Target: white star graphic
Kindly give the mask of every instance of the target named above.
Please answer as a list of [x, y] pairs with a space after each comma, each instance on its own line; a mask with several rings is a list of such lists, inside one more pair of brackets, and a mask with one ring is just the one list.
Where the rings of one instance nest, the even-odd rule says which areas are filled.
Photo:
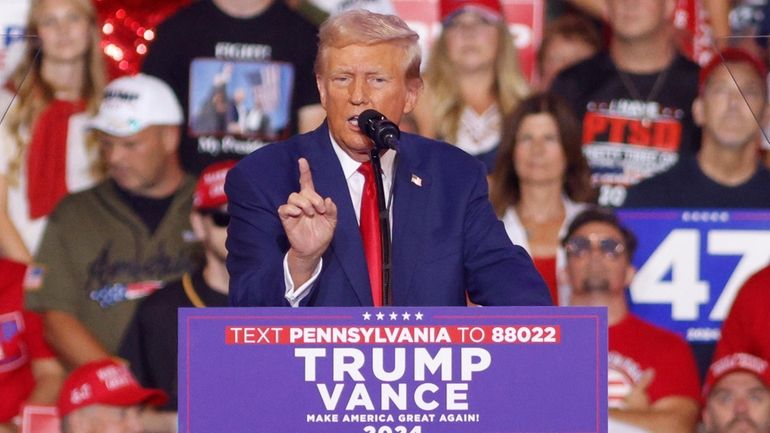
[[384, 318], [384, 313], [380, 312], [379, 311], [376, 315], [377, 320], [383, 320]]
[[419, 312], [418, 312], [416, 314], [415, 312], [415, 316], [414, 314], [416, 320], [422, 320], [423, 318], [423, 313]]
[[371, 315], [368, 311], [364, 313], [363, 312], [363, 316], [362, 314], [363, 319], [367, 321], [370, 320], [371, 316]]
[[402, 319], [405, 320], [409, 320], [410, 318], [410, 313], [406, 312], [405, 311], [402, 315]]
[[396, 312], [391, 312], [389, 315], [391, 321], [393, 321], [397, 319], [398, 315]]

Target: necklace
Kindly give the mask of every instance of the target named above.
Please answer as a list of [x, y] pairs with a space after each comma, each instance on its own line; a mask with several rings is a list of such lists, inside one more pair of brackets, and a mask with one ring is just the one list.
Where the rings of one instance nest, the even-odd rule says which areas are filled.
[[196, 308], [202, 308], [207, 306], [198, 295], [195, 291], [192, 282], [191, 278], [189, 273], [185, 273], [182, 278], [182, 283], [184, 291], [188, 298], [191, 302]]
[[640, 91], [638, 89], [629, 75], [625, 72], [616, 67], [616, 70], [624, 87], [633, 99], [646, 103], [642, 112], [642, 117], [641, 121], [643, 126], [648, 129], [653, 121], [647, 108], [647, 103], [654, 100], [660, 92], [670, 70], [672, 62], [670, 65], [658, 73], [651, 89], [646, 98], [642, 98]]
[[473, 155], [486, 153], [499, 144], [502, 118], [498, 105], [495, 103], [486, 109], [483, 113], [479, 114], [470, 106], [466, 106], [462, 111], [458, 127], [456, 141], [456, 146]]

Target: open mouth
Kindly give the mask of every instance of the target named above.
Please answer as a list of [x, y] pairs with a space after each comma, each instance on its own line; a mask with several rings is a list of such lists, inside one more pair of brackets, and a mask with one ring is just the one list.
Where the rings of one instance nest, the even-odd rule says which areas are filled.
[[353, 115], [347, 119], [348, 124], [355, 128], [355, 129], [359, 129], [358, 122], [358, 115]]

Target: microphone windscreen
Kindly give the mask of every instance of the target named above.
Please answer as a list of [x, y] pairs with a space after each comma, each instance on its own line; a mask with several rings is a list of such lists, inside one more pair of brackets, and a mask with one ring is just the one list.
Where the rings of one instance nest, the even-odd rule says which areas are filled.
[[373, 109], [368, 109], [359, 114], [358, 119], [358, 125], [361, 130], [369, 136], [373, 138], [374, 132], [374, 128], [377, 121], [384, 119], [383, 115], [377, 111]]

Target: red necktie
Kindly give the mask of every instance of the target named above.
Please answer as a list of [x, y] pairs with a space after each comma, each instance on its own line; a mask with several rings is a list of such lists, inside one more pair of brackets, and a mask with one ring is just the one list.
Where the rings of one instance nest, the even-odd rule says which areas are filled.
[[371, 287], [374, 306], [382, 306], [382, 278], [381, 241], [376, 189], [373, 169], [370, 160], [361, 164], [358, 171], [364, 175], [365, 179], [361, 202], [360, 217], [360, 227]]

